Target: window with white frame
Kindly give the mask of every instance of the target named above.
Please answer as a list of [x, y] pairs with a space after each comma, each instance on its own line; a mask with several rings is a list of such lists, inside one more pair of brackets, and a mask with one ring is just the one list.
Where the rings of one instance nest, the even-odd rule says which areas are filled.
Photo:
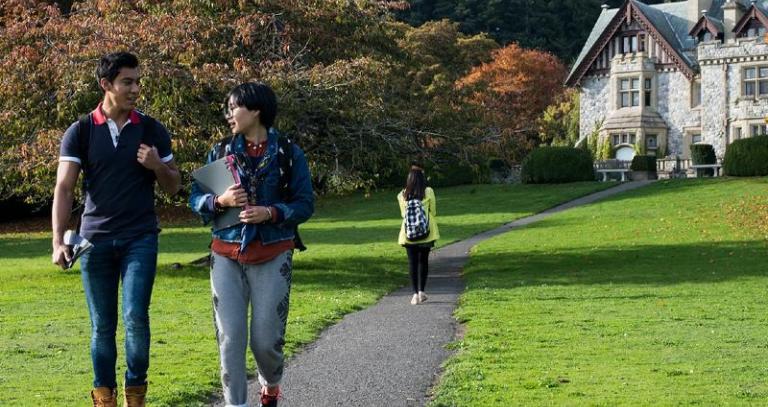
[[645, 78], [644, 81], [644, 103], [645, 107], [650, 107], [652, 104], [651, 100], [652, 92], [652, 79], [650, 78]]
[[733, 130], [732, 135], [733, 133], [732, 140], [738, 140], [742, 138], [742, 128], [740, 127], [734, 127]]
[[656, 149], [657, 147], [657, 136], [655, 135], [647, 135], [646, 138], [646, 147], [649, 149]]
[[636, 135], [633, 133], [617, 133], [612, 135], [612, 143], [614, 146], [622, 144], [634, 144], [636, 140]]
[[702, 143], [703, 139], [701, 134], [697, 133], [693, 133], [692, 135], [691, 133], [691, 144], [697, 144]]
[[750, 127], [750, 137], [766, 135], [768, 134], [766, 126], [766, 124], [751, 124]]
[[637, 76], [633, 78], [623, 78], [619, 79], [619, 95], [620, 107], [624, 108], [627, 107], [635, 107], [640, 105], [640, 80]]
[[691, 85], [691, 108], [695, 108], [701, 105], [701, 80], [694, 80]]
[[768, 66], [753, 66], [744, 68], [742, 78], [743, 85], [742, 89], [744, 97], [768, 96]]
[[765, 27], [760, 26], [758, 27], [752, 27], [747, 30], [747, 32], [746, 36], [749, 37], [761, 37], [765, 35], [766, 31]]

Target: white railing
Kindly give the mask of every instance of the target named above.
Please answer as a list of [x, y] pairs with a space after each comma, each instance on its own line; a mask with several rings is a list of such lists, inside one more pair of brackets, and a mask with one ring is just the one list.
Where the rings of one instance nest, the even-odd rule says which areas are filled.
[[610, 169], [629, 169], [631, 161], [627, 161], [614, 159], [607, 160], [598, 160], [594, 162], [594, 166], [595, 170]]
[[672, 173], [676, 168], [678, 172], [689, 171], [691, 164], [691, 159], [664, 158], [664, 159], [656, 159], [657, 169], [657, 173]]

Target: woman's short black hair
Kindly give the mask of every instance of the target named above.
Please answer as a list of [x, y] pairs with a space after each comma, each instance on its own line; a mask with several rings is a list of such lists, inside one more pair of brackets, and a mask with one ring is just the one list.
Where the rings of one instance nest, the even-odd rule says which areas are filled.
[[139, 65], [139, 60], [135, 55], [128, 52], [117, 52], [102, 56], [96, 71], [96, 77], [99, 82], [102, 78], [106, 78], [111, 84], [118, 75], [121, 68], [137, 68]]
[[248, 82], [239, 85], [232, 89], [227, 96], [226, 103], [232, 103], [237, 106], [245, 107], [252, 111], [260, 111], [259, 117], [262, 125], [268, 129], [273, 126], [277, 113], [277, 99], [273, 90], [266, 84], [259, 82]]

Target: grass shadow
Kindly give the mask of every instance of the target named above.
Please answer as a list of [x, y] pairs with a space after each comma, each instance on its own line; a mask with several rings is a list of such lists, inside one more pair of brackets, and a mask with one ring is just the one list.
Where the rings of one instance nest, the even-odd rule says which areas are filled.
[[628, 246], [613, 248], [560, 250], [552, 252], [538, 251], [521, 252], [484, 250], [471, 256], [469, 276], [482, 285], [508, 289], [535, 285], [560, 286], [613, 284], [659, 286], [687, 283], [707, 284], [748, 277], [768, 275], [765, 265], [768, 261], [765, 241], [735, 241], [737, 242]]

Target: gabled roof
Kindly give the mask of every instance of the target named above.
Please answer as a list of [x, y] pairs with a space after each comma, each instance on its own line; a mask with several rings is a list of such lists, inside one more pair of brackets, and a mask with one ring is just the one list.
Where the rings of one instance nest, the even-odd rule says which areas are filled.
[[687, 66], [693, 71], [697, 68], [697, 63], [692, 54], [685, 52], [695, 47], [693, 39], [688, 36], [689, 21], [687, 19], [687, 2], [665, 3], [653, 7], [636, 0], [628, 0], [641, 11], [640, 21], [645, 14], [652, 27], [644, 27], [652, 36], [654, 28], [660, 33], [672, 49], [666, 51], [673, 55], [677, 54], [682, 57]]
[[[693, 41], [688, 35], [687, 2], [667, 3], [650, 6], [635, 0], [627, 0], [620, 8], [610, 10], [604, 9], [598, 19], [583, 49], [573, 66], [565, 83], [570, 86], [578, 83], [594, 62], [608, 42], [618, 30], [623, 22], [631, 17], [637, 20], [654, 40], [671, 56], [675, 64], [687, 77], [692, 78], [698, 68], [697, 63], [691, 52], [694, 46]], [[725, 0], [713, 0], [711, 11], [719, 10]]]
[[715, 36], [724, 32], [724, 24], [722, 21], [704, 14], [688, 34], [694, 37], [698, 37], [704, 30]]
[[738, 33], [742, 32], [748, 24], [752, 18], [758, 19], [764, 26], [768, 27], [768, 5], [764, 2], [757, 1], [750, 4], [750, 5], [742, 17], [735, 25], [733, 32]]
[[598, 41], [603, 35], [608, 27], [614, 19], [619, 9], [604, 9], [602, 11], [576, 61], [573, 65], [571, 70], [566, 80], [566, 84], [569, 84], [575, 73], [590, 52], [594, 47]]

